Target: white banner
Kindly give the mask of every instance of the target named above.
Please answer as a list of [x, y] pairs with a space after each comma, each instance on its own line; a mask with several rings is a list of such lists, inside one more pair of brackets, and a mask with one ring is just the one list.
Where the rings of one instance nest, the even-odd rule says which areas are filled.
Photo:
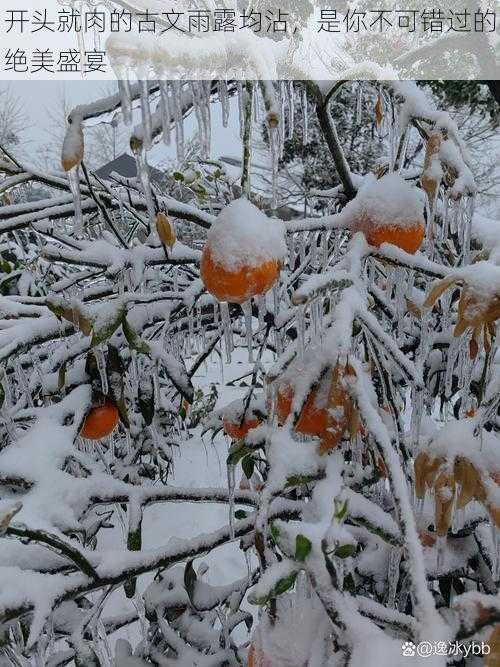
[[0, 12], [0, 78], [7, 80], [25, 79], [102, 80], [117, 78], [194, 79], [303, 79], [326, 80], [351, 79], [500, 79], [500, 0], [435, 0], [433, 5], [417, 0], [398, 3], [391, 0], [379, 3], [326, 0], [272, 0], [215, 3], [211, 0], [85, 0], [10, 0], [4, 0]]

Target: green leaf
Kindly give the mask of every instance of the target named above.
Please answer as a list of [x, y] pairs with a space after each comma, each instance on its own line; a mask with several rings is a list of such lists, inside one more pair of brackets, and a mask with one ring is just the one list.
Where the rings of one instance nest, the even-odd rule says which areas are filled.
[[91, 348], [107, 341], [116, 331], [122, 322], [124, 315], [124, 311], [123, 307], [120, 307], [111, 319], [106, 322], [100, 329], [94, 329], [91, 341]]
[[310, 552], [312, 548], [312, 543], [308, 538], [301, 534], [296, 536], [295, 551], [295, 559], [300, 562], [304, 562]]
[[340, 503], [336, 501], [334, 501], [334, 516], [339, 522], [343, 521], [346, 516], [348, 508], [348, 500], [346, 500], [342, 503]]
[[274, 588], [273, 592], [275, 596], [279, 595], [284, 593], [290, 589], [294, 586], [296, 579], [297, 575], [296, 571], [288, 576], [283, 578], [278, 581]]
[[347, 558], [351, 556], [355, 553], [356, 549], [355, 545], [351, 544], [345, 544], [340, 546], [335, 549], [334, 554], [337, 557], [343, 559]]
[[278, 580], [269, 594], [264, 596], [259, 597], [249, 596], [248, 600], [251, 604], [255, 604], [261, 606], [267, 604], [272, 599], [288, 591], [294, 586], [298, 572], [292, 572], [291, 574]]
[[184, 586], [188, 594], [190, 600], [192, 600], [194, 593], [197, 580], [197, 576], [193, 566], [193, 561], [191, 560], [187, 562], [186, 567], [184, 573]]
[[242, 460], [242, 467], [243, 471], [247, 478], [247, 479], [251, 479], [253, 474], [255, 465], [255, 461], [251, 455], [246, 455]]
[[227, 465], [235, 465], [245, 456], [251, 452], [242, 439], [233, 443], [229, 450], [228, 456], [226, 461]]
[[245, 519], [247, 516], [247, 512], [246, 512], [243, 510], [240, 509], [236, 511], [234, 516], [235, 516], [236, 519]]
[[185, 179], [183, 174], [182, 173], [178, 171], [174, 171], [173, 174], [174, 181], [175, 180], [181, 182], [183, 182]]
[[293, 475], [288, 477], [285, 484], [285, 488], [287, 487], [305, 485], [313, 481], [314, 481], [314, 477], [306, 475]]
[[124, 313], [123, 317], [122, 324], [123, 331], [129, 347], [137, 351], [146, 355], [150, 355], [151, 351], [150, 347], [134, 330], [130, 325], [127, 320], [127, 319]]
[[275, 543], [276, 544], [278, 544], [279, 536], [280, 538], [280, 533], [278, 527], [273, 522], [270, 526], [270, 533], [271, 537]]

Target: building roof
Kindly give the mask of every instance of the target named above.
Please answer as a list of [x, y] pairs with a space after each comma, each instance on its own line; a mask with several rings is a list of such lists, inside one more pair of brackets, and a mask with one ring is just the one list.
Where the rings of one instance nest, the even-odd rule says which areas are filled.
[[[96, 175], [105, 180], [109, 178], [112, 173], [115, 172], [121, 176], [127, 178], [133, 178], [137, 177], [137, 166], [134, 157], [129, 154], [124, 153], [95, 171]], [[158, 184], [164, 181], [164, 176], [162, 172], [150, 166], [149, 169], [152, 180]]]

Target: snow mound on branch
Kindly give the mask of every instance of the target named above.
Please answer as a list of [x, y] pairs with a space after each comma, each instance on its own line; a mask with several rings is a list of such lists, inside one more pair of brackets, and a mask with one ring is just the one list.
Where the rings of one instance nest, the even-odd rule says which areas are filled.
[[345, 213], [352, 224], [359, 221], [368, 222], [372, 226], [384, 226], [389, 225], [399, 227], [415, 226], [417, 222], [423, 223], [424, 197], [422, 191], [406, 182], [399, 174], [391, 173], [378, 179], [372, 174], [368, 175], [361, 186], [355, 199], [346, 206]]
[[257, 266], [266, 261], [275, 260], [283, 261], [286, 255], [285, 228], [282, 222], [276, 219], [269, 218], [250, 202], [246, 199], [242, 198], [234, 201], [222, 210], [208, 234], [207, 241], [210, 247], [212, 257], [215, 262], [222, 265], [226, 270], [234, 270], [244, 266]]

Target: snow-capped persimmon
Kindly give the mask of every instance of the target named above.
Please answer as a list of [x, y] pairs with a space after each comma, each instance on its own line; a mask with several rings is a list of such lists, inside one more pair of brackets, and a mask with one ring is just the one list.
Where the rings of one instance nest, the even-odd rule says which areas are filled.
[[385, 243], [390, 243], [411, 254], [415, 253], [422, 244], [425, 234], [425, 223], [423, 215], [423, 205], [418, 196], [417, 190], [404, 181], [398, 174], [390, 173], [379, 179], [372, 178], [362, 185], [356, 197], [345, 210], [350, 222], [352, 231], [363, 232], [369, 244], [377, 247]]
[[234, 440], [239, 440], [245, 438], [249, 431], [255, 428], [261, 424], [263, 420], [265, 412], [265, 407], [262, 400], [254, 396], [247, 406], [244, 400], [238, 399], [225, 406], [222, 416], [223, 429], [225, 434]]
[[119, 413], [115, 404], [108, 400], [101, 405], [93, 406], [87, 414], [80, 432], [81, 437], [93, 440], [99, 440], [111, 434], [118, 424], [119, 418]]
[[208, 234], [206, 243], [202, 253], [200, 273], [205, 288], [219, 301], [241, 304], [255, 296], [266, 293], [277, 280], [286, 250], [283, 224], [277, 221], [270, 219], [246, 199], [240, 199], [233, 202], [222, 211]]
[[[336, 447], [340, 442], [345, 432], [349, 431], [352, 436], [358, 432], [360, 426], [357, 412], [354, 407], [353, 402], [344, 384], [344, 376], [354, 372], [348, 365], [345, 369], [337, 365], [333, 369], [329, 369], [320, 380], [318, 384], [312, 388], [304, 402], [294, 429], [297, 433], [315, 436], [320, 438], [320, 453], [325, 453]], [[279, 425], [283, 424], [290, 414], [295, 394], [295, 388], [292, 383], [286, 381], [278, 384], [276, 404], [276, 412]]]
[[250, 430], [259, 426], [262, 421], [255, 417], [244, 418], [243, 422], [224, 417], [223, 420], [223, 428], [225, 434], [234, 440], [244, 439]]

